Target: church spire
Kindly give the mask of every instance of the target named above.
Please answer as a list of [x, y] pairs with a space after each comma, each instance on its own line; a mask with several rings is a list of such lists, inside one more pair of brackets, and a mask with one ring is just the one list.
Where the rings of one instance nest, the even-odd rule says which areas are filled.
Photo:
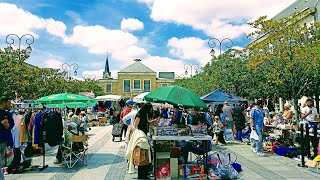
[[108, 53], [107, 51], [107, 56], [106, 61], [105, 68], [103, 76], [105, 78], [111, 78], [111, 73], [109, 68], [108, 57]]

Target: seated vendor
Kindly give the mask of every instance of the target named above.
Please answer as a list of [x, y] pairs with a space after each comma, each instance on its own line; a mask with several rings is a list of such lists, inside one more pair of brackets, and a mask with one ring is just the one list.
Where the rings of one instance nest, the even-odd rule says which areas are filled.
[[292, 123], [292, 121], [293, 113], [291, 109], [291, 105], [289, 104], [285, 104], [284, 109], [283, 116], [282, 114], [283, 120], [285, 124]]
[[313, 107], [313, 100], [311, 99], [307, 99], [306, 103], [306, 107], [303, 108], [301, 114], [302, 112], [301, 118], [306, 121], [314, 121], [316, 115], [318, 115], [317, 109]]

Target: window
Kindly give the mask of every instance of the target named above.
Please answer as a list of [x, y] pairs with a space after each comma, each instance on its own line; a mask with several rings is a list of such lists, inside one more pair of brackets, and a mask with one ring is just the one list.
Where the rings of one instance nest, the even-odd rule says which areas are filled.
[[106, 92], [112, 92], [112, 84], [111, 83], [107, 83], [106, 86]]
[[168, 84], [167, 83], [163, 83], [162, 86], [163, 87], [168, 86]]
[[141, 89], [141, 87], [140, 80], [134, 80], [134, 89]]
[[123, 82], [123, 86], [124, 92], [131, 92], [131, 84], [130, 86], [131, 82], [130, 80], [124, 80]]
[[144, 92], [150, 92], [151, 87], [150, 82], [150, 80], [144, 80]]

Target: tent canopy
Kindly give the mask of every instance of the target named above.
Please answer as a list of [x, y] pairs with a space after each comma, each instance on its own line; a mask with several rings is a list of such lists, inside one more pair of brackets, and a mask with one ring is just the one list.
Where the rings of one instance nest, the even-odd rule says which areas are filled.
[[98, 96], [94, 99], [96, 100], [101, 101], [118, 101], [123, 97], [119, 95], [105, 95], [103, 96]]
[[219, 104], [223, 104], [226, 100], [229, 103], [234, 104], [238, 101], [247, 101], [247, 100], [229, 93], [221, 89], [218, 89], [214, 91], [201, 97], [202, 100], [206, 103]]
[[138, 95], [133, 98], [133, 101], [136, 103], [144, 102], [144, 98], [148, 93], [149, 95], [149, 92], [145, 92], [143, 93], [142, 93]]

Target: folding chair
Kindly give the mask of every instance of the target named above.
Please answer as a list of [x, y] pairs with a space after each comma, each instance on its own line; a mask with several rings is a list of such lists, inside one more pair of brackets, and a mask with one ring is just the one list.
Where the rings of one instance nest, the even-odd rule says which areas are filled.
[[205, 154], [210, 152], [212, 148], [212, 144], [211, 141], [207, 141], [207, 148], [205, 148], [205, 147], [202, 143], [204, 142], [202, 141], [201, 140], [201, 145], [199, 146], [193, 146], [193, 148], [191, 152], [196, 158], [191, 162], [197, 162], [198, 164], [202, 162], [204, 165], [205, 163], [204, 154], [205, 156]]
[[[70, 143], [66, 145], [62, 145], [62, 153], [64, 164], [66, 164], [69, 169], [73, 168], [78, 161], [81, 161], [84, 166], [88, 165], [87, 164], [87, 160], [88, 142], [88, 135], [84, 135], [80, 136], [76, 135], [73, 135]], [[79, 145], [80, 145], [83, 144], [83, 149], [81, 146], [79, 149]]]

